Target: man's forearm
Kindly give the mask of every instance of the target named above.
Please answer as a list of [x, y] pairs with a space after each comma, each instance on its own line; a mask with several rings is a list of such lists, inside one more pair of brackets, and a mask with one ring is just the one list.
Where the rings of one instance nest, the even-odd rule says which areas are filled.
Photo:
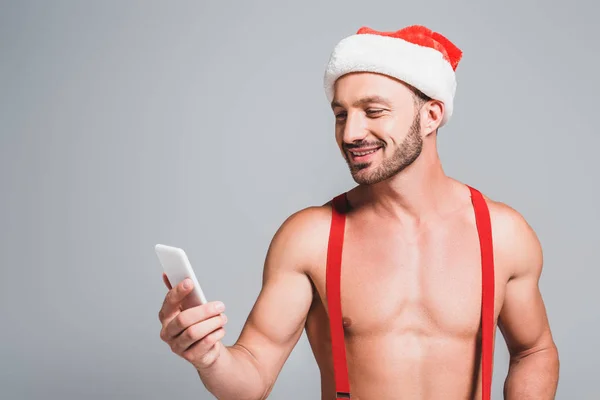
[[546, 348], [537, 350], [526, 355], [511, 357], [509, 369], [504, 388], [504, 398], [507, 400], [552, 400], [555, 398], [559, 375], [559, 360], [557, 348], [553, 346]]
[[257, 364], [250, 354], [240, 346], [235, 345], [227, 347], [221, 344], [220, 349], [221, 353], [215, 363], [208, 368], [197, 371], [201, 380], [209, 392], [221, 400], [261, 400], [264, 396], [266, 389], [265, 384]]

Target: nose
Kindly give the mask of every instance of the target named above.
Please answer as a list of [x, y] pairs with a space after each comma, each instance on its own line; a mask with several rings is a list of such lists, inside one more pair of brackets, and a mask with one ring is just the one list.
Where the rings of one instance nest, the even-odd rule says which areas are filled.
[[364, 121], [358, 116], [352, 116], [348, 114], [345, 124], [343, 132], [343, 141], [347, 143], [352, 143], [357, 141], [361, 141], [365, 139], [368, 133], [367, 129], [364, 125]]

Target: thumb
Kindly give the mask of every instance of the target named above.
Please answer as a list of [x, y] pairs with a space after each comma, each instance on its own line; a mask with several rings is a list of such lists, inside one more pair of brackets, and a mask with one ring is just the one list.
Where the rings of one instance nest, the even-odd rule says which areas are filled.
[[168, 279], [168, 278], [164, 272], [163, 273], [162, 275], [163, 281], [168, 289], [171, 290], [172, 288], [172, 287]]

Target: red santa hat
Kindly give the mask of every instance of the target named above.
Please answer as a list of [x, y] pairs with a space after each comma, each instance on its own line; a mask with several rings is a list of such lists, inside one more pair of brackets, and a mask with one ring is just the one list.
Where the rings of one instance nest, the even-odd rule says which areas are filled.
[[400, 80], [418, 89], [430, 97], [443, 102], [445, 106], [445, 112], [440, 126], [444, 125], [451, 117], [453, 110], [453, 101], [456, 89], [455, 71], [462, 56], [462, 51], [445, 37], [423, 26], [415, 25], [406, 27], [395, 32], [380, 32], [367, 27], [360, 28], [357, 33], [341, 40], [335, 47], [330, 57], [324, 77], [325, 92], [329, 101], [333, 100], [335, 83], [338, 78], [350, 72], [371, 72], [383, 74]]

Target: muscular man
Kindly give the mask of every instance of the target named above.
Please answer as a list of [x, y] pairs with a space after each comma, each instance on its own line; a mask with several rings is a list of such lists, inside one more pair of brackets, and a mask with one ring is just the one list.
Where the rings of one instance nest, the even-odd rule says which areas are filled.
[[504, 388], [506, 399], [553, 399], [557, 388], [559, 362], [538, 284], [542, 268], [542, 251], [535, 232], [517, 211], [444, 174], [436, 148], [437, 132], [452, 116], [456, 68], [463, 53], [446, 38], [420, 25], [393, 32], [378, 32], [365, 27], [336, 44], [325, 73], [325, 89], [335, 116], [335, 137], [357, 186], [322, 206], [309, 207], [289, 216], [274, 236], [265, 261], [263, 287], [238, 340], [231, 346], [222, 346], [226, 319], [217, 301], [182, 311], [179, 304], [192, 288], [184, 282], [169, 290], [160, 313], [161, 337], [174, 352], [193, 364], [206, 388], [219, 399], [258, 400], [268, 396], [282, 367], [305, 329], [321, 374], [322, 400], [350, 398], [364, 400], [405, 399], [489, 399], [493, 347], [497, 325], [510, 351], [510, 365]]

